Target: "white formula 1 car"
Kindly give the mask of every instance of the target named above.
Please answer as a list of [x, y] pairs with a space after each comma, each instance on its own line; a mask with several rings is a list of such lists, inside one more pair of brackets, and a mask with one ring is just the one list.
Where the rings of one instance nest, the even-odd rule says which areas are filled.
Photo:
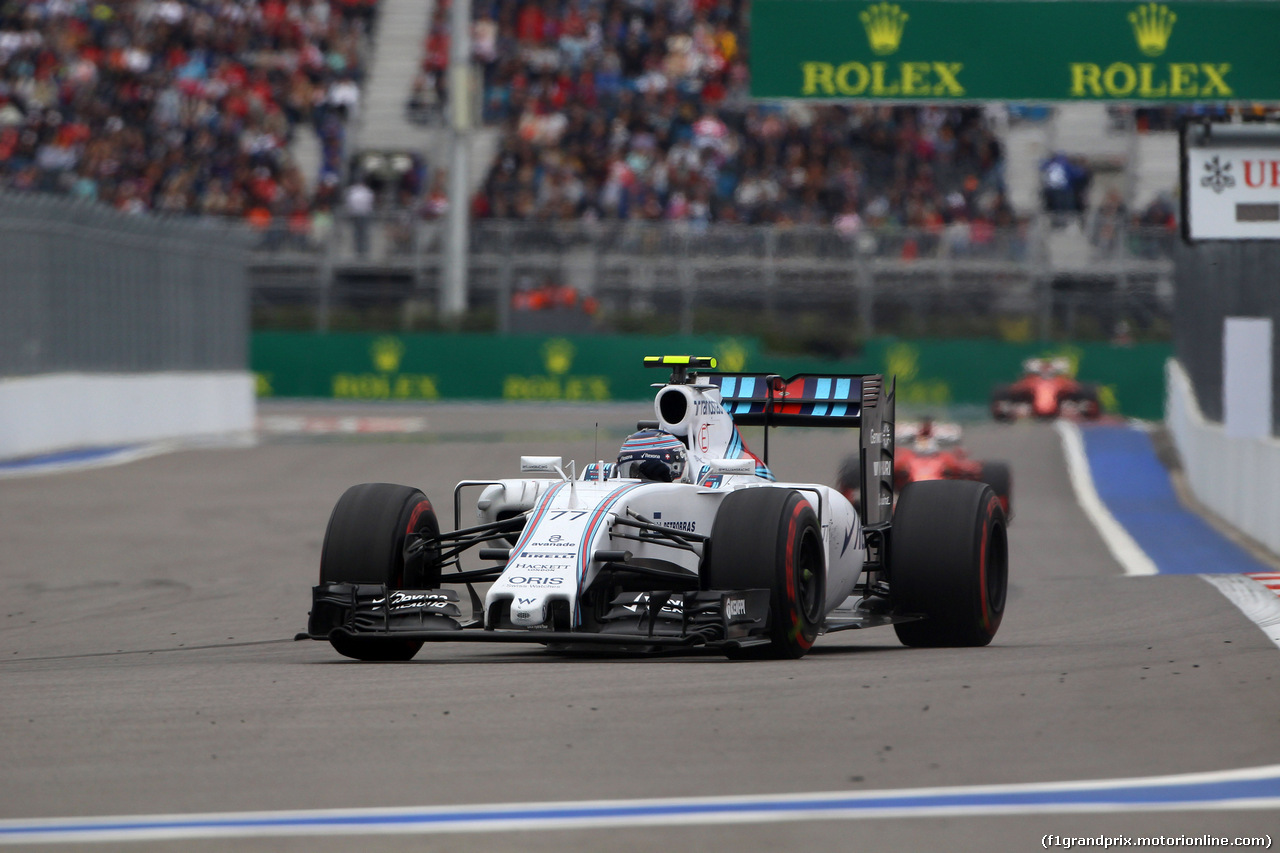
[[[454, 532], [441, 532], [432, 504], [416, 488], [380, 483], [352, 486], [335, 505], [326, 533], [306, 638], [329, 641], [340, 654], [365, 661], [409, 660], [428, 641], [533, 642], [554, 650], [609, 649], [651, 652], [706, 645], [733, 657], [802, 657], [822, 633], [892, 624], [903, 643], [914, 646], [980, 646], [991, 642], [1002, 619], [1007, 581], [1006, 521], [1000, 502], [988, 485], [970, 480], [910, 483], [894, 501], [893, 393], [878, 375], [797, 376], [715, 373], [711, 357], [646, 357], [646, 366], [671, 368], [670, 381], [656, 386], [655, 421], [643, 421], [614, 462], [596, 461], [578, 473], [558, 457], [521, 457], [522, 479], [463, 481], [454, 490]], [[781, 426], [860, 427], [864, 503], [860, 510], [827, 484], [778, 482], [767, 466], [769, 429]], [[738, 426], [764, 426], [764, 457], [748, 452]], [[477, 488], [476, 525], [461, 527], [462, 494]], [[463, 571], [458, 555], [471, 548], [494, 567]], [[464, 617], [460, 587], [466, 587], [472, 613]], [[474, 585], [490, 583], [482, 599]]]

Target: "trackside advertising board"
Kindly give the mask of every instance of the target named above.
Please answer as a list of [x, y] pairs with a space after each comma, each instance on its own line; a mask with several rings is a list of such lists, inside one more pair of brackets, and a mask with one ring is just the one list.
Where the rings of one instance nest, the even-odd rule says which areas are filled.
[[899, 405], [906, 411], [943, 411], [953, 406], [986, 406], [993, 386], [1017, 380], [1023, 360], [1037, 356], [1067, 356], [1080, 380], [1099, 384], [1104, 408], [1138, 418], [1162, 419], [1164, 401], [1163, 363], [1172, 355], [1172, 345], [1028, 344], [994, 341], [873, 339], [866, 344], [857, 358], [830, 360], [776, 356], [764, 353], [755, 339], [722, 337], [496, 336], [477, 334], [388, 334], [261, 332], [253, 334], [251, 359], [260, 398], [319, 398], [375, 401], [528, 400], [590, 403], [613, 400], [652, 401], [651, 382], [666, 381], [667, 371], [642, 368], [642, 356], [668, 354], [713, 355], [723, 371], [771, 371], [786, 375], [801, 373], [883, 373], [897, 377]]
[[1183, 205], [1182, 229], [1185, 240], [1280, 240], [1280, 124], [1227, 124], [1189, 123], [1183, 129], [1181, 140], [1181, 197]]
[[1113, 2], [1109, 0], [1058, 0], [1054, 2], [1008, 2], [1004, 0], [905, 0], [898, 2], [855, 0], [754, 0], [751, 11], [751, 94], [757, 98], [775, 98], [955, 101], [996, 100], [1059, 101], [1187, 101], [1220, 102], [1280, 99], [1280, 52], [1275, 45], [1280, 28], [1280, 4], [1273, 2]]

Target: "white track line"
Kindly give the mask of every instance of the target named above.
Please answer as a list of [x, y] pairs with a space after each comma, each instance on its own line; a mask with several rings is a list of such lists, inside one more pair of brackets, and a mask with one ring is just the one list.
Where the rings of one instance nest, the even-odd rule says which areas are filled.
[[14, 464], [13, 460], [0, 460], [0, 480], [38, 477], [124, 465], [152, 457], [187, 450], [241, 448], [253, 447], [258, 443], [255, 434], [246, 432], [222, 436], [196, 436], [180, 439], [153, 441], [124, 447], [98, 455], [29, 464]]
[[1124, 528], [1115, 519], [1098, 495], [1093, 481], [1079, 428], [1075, 423], [1060, 419], [1055, 422], [1055, 427], [1061, 438], [1069, 475], [1078, 503], [1098, 531], [1108, 548], [1124, 570], [1126, 575], [1153, 575], [1159, 573], [1156, 565]]
[[[1070, 477], [1079, 504], [1097, 529], [1112, 553], [1128, 575], [1150, 575], [1159, 573], [1156, 565], [1109, 512], [1097, 494], [1089, 468], [1079, 428], [1075, 423], [1059, 420], [1054, 424], [1061, 437]], [[1201, 574], [1201, 578], [1218, 589], [1267, 635], [1271, 641], [1280, 647], [1280, 596], [1261, 581], [1266, 576], [1258, 575], [1258, 581], [1245, 575]]]
[[915, 817], [1249, 810], [1280, 809], [1280, 764], [1235, 770], [1153, 777], [1070, 782], [737, 796], [415, 807], [21, 819], [0, 820], [0, 844], [82, 843], [280, 836], [467, 833], [583, 829], [628, 826], [673, 826], [786, 822], [805, 819], [837, 820]]

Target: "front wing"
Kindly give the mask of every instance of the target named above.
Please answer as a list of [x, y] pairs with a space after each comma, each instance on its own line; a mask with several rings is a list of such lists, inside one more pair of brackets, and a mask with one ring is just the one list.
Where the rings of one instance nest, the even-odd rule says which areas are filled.
[[[588, 629], [556, 630], [545, 628], [485, 628], [477, 607], [469, 619], [464, 619], [457, 592], [451, 589], [421, 590], [390, 590], [378, 584], [328, 583], [313, 587], [313, 603], [307, 630], [295, 639], [331, 640], [335, 637], [400, 640], [508, 643], [537, 643], [558, 647], [625, 647], [644, 650], [699, 646], [720, 649], [744, 648], [769, 644], [770, 590], [762, 589], [679, 592], [624, 592], [614, 599], [604, 617]], [[885, 626], [918, 619], [918, 615], [895, 612], [886, 598], [872, 596], [859, 599], [852, 597], [827, 616], [820, 633]]]
[[555, 630], [544, 628], [484, 628], [478, 612], [465, 621], [456, 591], [449, 589], [423, 590], [391, 590], [376, 584], [326, 583], [313, 588], [313, 603], [307, 630], [299, 639], [329, 640], [335, 633], [341, 636], [406, 640], [658, 647], [704, 645], [716, 648], [744, 647], [768, 643], [769, 590], [760, 589], [725, 591], [669, 592], [627, 592], [615, 597], [603, 618], [589, 629]]

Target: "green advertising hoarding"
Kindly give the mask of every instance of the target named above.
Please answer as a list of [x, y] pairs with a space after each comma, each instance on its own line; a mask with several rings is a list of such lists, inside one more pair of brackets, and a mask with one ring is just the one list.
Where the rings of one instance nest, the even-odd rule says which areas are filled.
[[751, 94], [757, 98], [781, 98], [958, 101], [990, 100], [1063, 101], [1077, 100], [1226, 102], [1280, 100], [1280, 2], [1113, 2], [1109, 0], [1057, 0], [1053, 2], [1008, 2], [1004, 0], [905, 0], [896, 3], [847, 0], [754, 0], [751, 13]]
[[752, 338], [717, 337], [495, 336], [476, 334], [389, 334], [262, 332], [253, 334], [251, 360], [261, 398], [322, 398], [371, 401], [526, 400], [577, 402], [652, 400], [651, 382], [666, 380], [667, 373], [642, 367], [643, 355], [715, 355], [721, 370], [782, 373], [883, 373], [896, 378], [899, 407], [906, 413], [944, 413], [959, 408], [986, 407], [993, 386], [1017, 379], [1023, 359], [1038, 356], [1067, 356], [1080, 380], [1099, 384], [1103, 405], [1112, 412], [1156, 421], [1163, 417], [1164, 392], [1163, 365], [1173, 352], [1169, 344], [1141, 344], [1119, 347], [1100, 343], [1053, 345], [993, 341], [872, 339], [857, 358], [837, 361], [768, 355]]
[[260, 397], [299, 397], [395, 401], [466, 400], [530, 400], [584, 402], [645, 398], [650, 392], [648, 384], [666, 377], [643, 367], [644, 355], [677, 353], [716, 356], [726, 369], [739, 369], [756, 358], [756, 343], [750, 339], [683, 337], [628, 337], [454, 334], [397, 334], [257, 332], [252, 336], [251, 359]]

